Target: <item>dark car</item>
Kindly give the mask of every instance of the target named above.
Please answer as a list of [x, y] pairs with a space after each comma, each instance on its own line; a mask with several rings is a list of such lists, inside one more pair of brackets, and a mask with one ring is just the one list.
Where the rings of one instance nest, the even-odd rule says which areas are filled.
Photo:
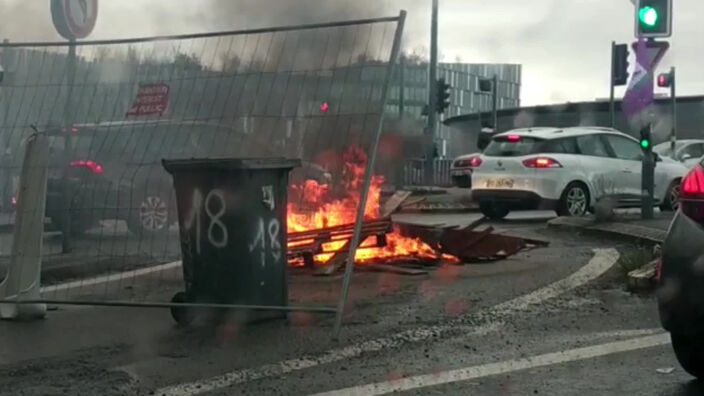
[[[49, 131], [50, 141], [50, 165], [47, 194], [47, 215], [57, 227], [61, 227], [65, 212], [62, 198], [67, 191], [71, 193], [71, 232], [80, 234], [101, 220], [110, 219], [126, 220], [130, 232], [139, 235], [164, 233], [176, 219], [176, 206], [171, 176], [161, 166], [161, 159], [190, 158], [219, 158], [247, 156], [247, 136], [227, 126], [198, 122], [170, 121], [148, 121], [144, 122], [118, 122], [76, 126], [68, 133], [59, 129]], [[323, 168], [311, 163], [305, 163], [304, 167], [295, 171], [294, 178], [313, 179], [323, 182], [329, 181], [329, 175]], [[66, 155], [67, 135], [73, 147], [72, 154]], [[64, 178], [64, 168], [67, 163], [68, 174]]]
[[700, 163], [694, 167], [684, 179], [681, 186], [680, 207], [672, 222], [662, 250], [662, 258], [656, 270], [658, 307], [662, 326], [671, 333], [672, 344], [678, 360], [684, 369], [697, 378], [704, 379], [704, 164]]
[[[126, 221], [130, 231], [139, 235], [165, 232], [176, 219], [175, 200], [170, 176], [161, 167], [162, 158], [184, 158], [227, 155], [227, 147], [240, 148], [237, 139], [242, 136], [227, 127], [200, 122], [162, 121], [119, 122], [77, 125], [68, 132], [59, 129], [49, 130], [50, 146], [49, 171], [47, 191], [47, 215], [59, 228], [63, 223], [64, 194], [71, 193], [71, 231], [79, 234], [104, 219], [118, 219]], [[70, 154], [66, 153], [67, 142], [70, 137], [72, 149]], [[67, 164], [68, 173], [64, 178], [64, 168]]]

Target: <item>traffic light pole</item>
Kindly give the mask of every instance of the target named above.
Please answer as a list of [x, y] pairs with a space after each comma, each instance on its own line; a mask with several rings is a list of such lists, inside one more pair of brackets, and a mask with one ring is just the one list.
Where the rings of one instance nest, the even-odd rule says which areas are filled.
[[672, 124], [670, 138], [670, 146], [672, 155], [674, 156], [676, 147], [677, 133], [676, 129], [677, 127], [677, 114], [676, 91], [676, 82], [675, 67], [672, 67], [670, 72], [671, 80], [671, 94], [671, 99]]
[[428, 85], [429, 99], [428, 124], [426, 130], [427, 145], [424, 171], [424, 177], [425, 183], [431, 185], [434, 178], [434, 146], [437, 123], [437, 102], [439, 99], [436, 92], [437, 76], [438, 50], [438, 14], [439, 0], [432, 0], [431, 30], [430, 61], [429, 68]]
[[495, 73], [492, 80], [492, 107], [493, 127], [494, 131], [498, 131], [498, 124], [497, 126], [498, 118], [497, 110], [498, 100], [498, 90], [497, 86], [498, 78]]
[[[641, 183], [642, 189], [641, 209], [642, 219], [648, 220], [653, 219], [654, 215], [654, 169], [655, 165], [654, 156], [652, 150], [652, 142], [646, 149], [645, 147], [642, 163], [642, 179]], [[646, 127], [646, 134], [650, 143], [651, 135], [652, 125], [650, 121]]]
[[615, 128], [615, 112], [614, 93], [615, 89], [614, 88], [615, 56], [615, 45], [616, 47], [615, 41], [612, 41], [611, 48], [611, 64], [609, 82], [610, 80], [610, 124], [611, 128]]

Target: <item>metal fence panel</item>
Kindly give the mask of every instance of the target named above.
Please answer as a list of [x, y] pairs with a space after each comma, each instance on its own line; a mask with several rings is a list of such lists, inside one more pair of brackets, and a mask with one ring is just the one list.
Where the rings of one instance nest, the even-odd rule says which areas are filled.
[[452, 165], [453, 160], [449, 159], [438, 159], [434, 160], [433, 180], [429, 182], [425, 180], [425, 168], [426, 164], [425, 160], [419, 159], [405, 161], [403, 168], [403, 180], [405, 185], [410, 186], [425, 186], [448, 187], [453, 186], [453, 183], [450, 170]]
[[[34, 129], [49, 136], [50, 146], [45, 238], [43, 253], [43, 300], [86, 304], [161, 305], [183, 286], [175, 200], [171, 178], [162, 167], [161, 159], [208, 158], [302, 158], [304, 166], [292, 174], [293, 191], [312, 179], [320, 184], [330, 179], [338, 198], [353, 199], [344, 218], [354, 219], [364, 192], [363, 174], [377, 148], [394, 48], [397, 52], [404, 13], [399, 17], [328, 24], [173, 37], [77, 43], [73, 46], [49, 43], [3, 44], [0, 60], [8, 76], [0, 87], [0, 143], [7, 148], [0, 159], [0, 190], [6, 226], [11, 228], [16, 188], [25, 142]], [[322, 208], [308, 206], [305, 195], [292, 193], [289, 216], [316, 216]], [[6, 266], [11, 238], [7, 233], [0, 235], [0, 266]], [[75, 77], [67, 51], [76, 50]]]

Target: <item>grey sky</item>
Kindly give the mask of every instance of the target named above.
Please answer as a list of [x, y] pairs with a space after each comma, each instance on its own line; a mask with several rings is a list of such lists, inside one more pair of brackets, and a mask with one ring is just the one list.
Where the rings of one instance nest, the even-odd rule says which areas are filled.
[[[440, 44], [444, 61], [487, 62], [523, 63], [523, 101], [524, 105], [586, 100], [608, 96], [609, 50], [611, 40], [633, 42], [633, 6], [629, 0], [441, 0]], [[426, 52], [428, 46], [430, 0], [101, 0], [98, 24], [92, 38], [107, 38], [233, 29], [397, 14], [401, 8], [409, 11], [408, 29], [404, 42], [405, 49]], [[703, 46], [697, 38], [704, 30], [700, 16], [704, 10], [704, 2], [700, 0], [675, 0], [675, 31], [671, 41], [672, 47], [660, 66], [663, 71], [673, 65], [678, 67], [678, 91], [683, 94], [704, 94], [704, 79], [699, 76], [704, 60]], [[0, 26], [0, 36], [16, 41], [59, 39], [51, 24], [47, 0], [0, 0], [3, 9]]]

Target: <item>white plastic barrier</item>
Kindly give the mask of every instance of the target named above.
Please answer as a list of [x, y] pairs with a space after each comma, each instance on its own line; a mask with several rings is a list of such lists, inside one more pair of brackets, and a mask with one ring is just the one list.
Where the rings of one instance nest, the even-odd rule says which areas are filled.
[[38, 317], [44, 317], [47, 307], [43, 304], [18, 304], [11, 301], [35, 301], [40, 299], [41, 258], [46, 199], [49, 145], [47, 136], [43, 134], [33, 134], [28, 140], [20, 178], [12, 253], [7, 275], [0, 285], [0, 305], [0, 319], [12, 319]]

